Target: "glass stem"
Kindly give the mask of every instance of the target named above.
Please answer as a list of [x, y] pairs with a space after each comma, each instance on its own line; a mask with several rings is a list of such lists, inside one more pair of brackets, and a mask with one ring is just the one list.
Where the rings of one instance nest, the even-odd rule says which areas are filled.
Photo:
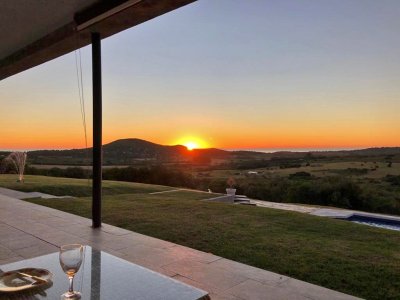
[[72, 293], [73, 293], [73, 282], [74, 276], [69, 276], [69, 292]]

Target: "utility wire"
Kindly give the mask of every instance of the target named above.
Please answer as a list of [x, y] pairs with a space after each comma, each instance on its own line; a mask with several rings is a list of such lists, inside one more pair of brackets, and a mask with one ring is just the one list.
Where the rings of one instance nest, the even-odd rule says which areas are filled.
[[82, 65], [81, 54], [81, 50], [79, 49], [77, 55], [77, 50], [75, 50], [75, 58], [76, 74], [77, 78], [78, 90], [80, 104], [81, 116], [83, 125], [85, 141], [85, 146], [86, 150], [88, 148], [87, 137], [86, 115], [85, 112], [85, 104], [83, 86]]
[[[87, 131], [86, 115], [85, 108], [85, 99], [84, 95], [83, 82], [82, 59], [81, 50], [79, 46], [78, 37], [76, 37], [76, 48], [79, 49], [74, 51], [75, 57], [76, 76], [77, 78], [78, 91], [80, 106], [81, 115], [84, 133], [85, 143], [86, 161], [89, 162], [88, 144]], [[90, 177], [88, 172], [87, 176], [88, 182], [88, 187], [90, 184]]]

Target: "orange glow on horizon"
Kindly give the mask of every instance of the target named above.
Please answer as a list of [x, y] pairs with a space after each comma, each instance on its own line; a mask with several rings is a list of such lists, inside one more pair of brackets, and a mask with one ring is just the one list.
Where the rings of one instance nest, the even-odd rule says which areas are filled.
[[[205, 130], [199, 134], [186, 135], [182, 134], [180, 138], [174, 138], [175, 132], [170, 132], [161, 130], [147, 131], [143, 130], [141, 135], [128, 130], [124, 131], [118, 128], [108, 128], [103, 137], [103, 145], [119, 139], [135, 137], [159, 144], [166, 145], [184, 145], [190, 150], [199, 148], [246, 149], [302, 149], [357, 148], [382, 147], [395, 147], [400, 145], [397, 135], [397, 126], [385, 131], [380, 128], [373, 130], [366, 130], [362, 128], [340, 128], [336, 131], [328, 131], [318, 128], [312, 129], [284, 128], [278, 128], [265, 133], [261, 128], [238, 127], [228, 132], [223, 130], [221, 124], [221, 130]], [[3, 127], [0, 142], [0, 149], [7, 150], [62, 149], [85, 148], [85, 143], [80, 128], [61, 128], [61, 126], [55, 126], [46, 130], [24, 130], [19, 131], [12, 127]], [[92, 147], [91, 133], [88, 129], [88, 147]]]
[[[390, 136], [375, 136], [371, 137], [359, 135], [357, 139], [352, 135], [338, 137], [332, 136], [295, 136], [294, 134], [290, 136], [269, 136], [271, 137], [247, 136], [244, 135], [239, 138], [236, 136], [215, 136], [215, 143], [208, 143], [201, 139], [192, 136], [180, 138], [171, 143], [157, 136], [143, 137], [138, 137], [152, 142], [165, 145], [183, 145], [189, 150], [213, 147], [227, 149], [303, 149], [327, 149], [331, 148], [334, 149], [382, 147], [396, 147], [400, 146], [398, 142]], [[0, 142], [0, 150], [23, 150], [46, 149], [72, 149], [85, 148], [85, 144], [82, 136], [76, 136], [62, 137], [53, 135], [43, 136], [36, 136], [32, 135], [14, 136], [4, 136]], [[127, 137], [113, 137], [104, 137], [103, 144], [106, 144], [115, 140]], [[88, 147], [92, 146], [91, 138], [88, 142]]]

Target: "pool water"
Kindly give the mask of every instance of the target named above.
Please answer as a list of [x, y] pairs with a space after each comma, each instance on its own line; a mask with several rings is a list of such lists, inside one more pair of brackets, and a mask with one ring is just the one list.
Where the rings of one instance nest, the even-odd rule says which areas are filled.
[[366, 216], [354, 215], [346, 219], [347, 220], [356, 223], [363, 224], [371, 226], [383, 228], [393, 230], [400, 231], [400, 221], [384, 219], [382, 218], [372, 217]]

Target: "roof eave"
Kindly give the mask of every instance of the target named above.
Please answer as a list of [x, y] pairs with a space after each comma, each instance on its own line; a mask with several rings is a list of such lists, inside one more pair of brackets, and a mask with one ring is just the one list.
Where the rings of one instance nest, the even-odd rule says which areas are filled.
[[[196, 1], [197, 0], [141, 0], [133, 5], [115, 13], [79, 31], [78, 26], [88, 21], [88, 17], [93, 18], [95, 12], [104, 14], [106, 11], [102, 2], [82, 12], [77, 13], [74, 22], [67, 24], [21, 49], [16, 50], [14, 53], [5, 58], [0, 60], [0, 80], [1, 80], [41, 64], [85, 46], [90, 43], [90, 36], [91, 32], [99, 32], [102, 39], [147, 21], [178, 8]], [[115, 1], [120, 5], [125, 1]], [[105, 8], [111, 10], [112, 7]]]

